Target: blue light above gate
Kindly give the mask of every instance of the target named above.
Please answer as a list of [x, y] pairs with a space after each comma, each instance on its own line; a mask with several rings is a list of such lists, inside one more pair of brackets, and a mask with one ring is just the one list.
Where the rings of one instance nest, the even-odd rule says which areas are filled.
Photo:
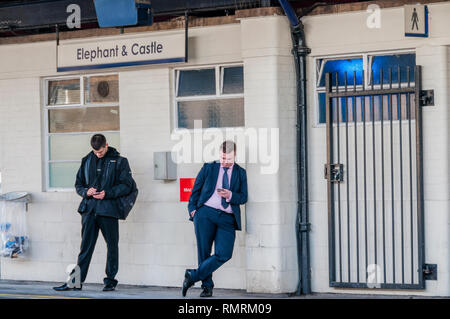
[[385, 84], [389, 83], [389, 69], [392, 73], [392, 82], [397, 84], [398, 80], [398, 69], [400, 66], [400, 82], [404, 83], [408, 82], [407, 72], [407, 68], [410, 68], [409, 79], [410, 82], [414, 82], [414, 68], [416, 64], [415, 53], [409, 53], [407, 54], [386, 55], [382, 56], [374, 56], [372, 60], [371, 70], [373, 71], [374, 84], [380, 84], [380, 70], [383, 70], [383, 83]]
[[100, 27], [112, 27], [138, 25], [152, 25], [153, 21], [153, 17], [152, 17], [150, 1], [138, 0], [94, 0], [94, 2], [98, 23]]
[[[339, 85], [344, 85], [345, 71], [347, 74], [347, 85], [353, 85], [354, 79], [354, 73], [356, 70], [356, 84], [358, 85], [362, 84], [363, 78], [362, 79], [363, 62], [363, 58], [352, 58], [350, 59], [332, 60], [328, 60], [324, 62], [323, 70], [321, 74], [320, 82], [320, 86], [325, 86], [325, 74], [329, 72], [334, 74], [338, 72], [339, 81]], [[336, 83], [335, 77], [333, 77], [333, 85], [337, 84]]]

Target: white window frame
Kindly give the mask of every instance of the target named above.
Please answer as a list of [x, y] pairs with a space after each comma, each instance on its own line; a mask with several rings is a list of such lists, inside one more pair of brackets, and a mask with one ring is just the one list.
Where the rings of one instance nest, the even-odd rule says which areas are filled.
[[[223, 94], [223, 74], [222, 69], [229, 67], [235, 67], [239, 66], [244, 67], [243, 63], [229, 63], [213, 65], [208, 65], [174, 68], [172, 72], [173, 80], [173, 115], [172, 120], [174, 133], [187, 130], [192, 131], [209, 129], [207, 128], [196, 129], [178, 128], [178, 102], [187, 101], [213, 100], [222, 99], [244, 98], [244, 93], [232, 94]], [[177, 97], [180, 71], [193, 70], [200, 70], [203, 69], [215, 69], [216, 95], [203, 95], [183, 97]], [[221, 130], [224, 129], [231, 130], [244, 128], [244, 126], [234, 126], [232, 127], [217, 127]], [[244, 121], [245, 119], [245, 112], [244, 114]]]
[[[365, 88], [371, 88], [370, 79], [370, 75], [372, 74], [372, 70], [370, 66], [370, 57], [379, 56], [401, 54], [416, 54], [416, 49], [401, 49], [399, 50], [377, 51], [356, 53], [314, 57], [315, 72], [314, 77], [314, 92], [315, 116], [314, 127], [326, 127], [326, 123], [320, 123], [320, 114], [319, 93], [325, 93], [325, 87], [319, 87], [319, 82], [323, 71], [324, 63], [319, 67], [319, 60], [323, 59], [330, 60], [336, 59], [334, 60], [361, 58], [363, 59], [363, 70], [368, 72], [364, 72], [364, 77], [363, 81]], [[378, 89], [382, 88], [380, 84], [374, 85], [374, 89]], [[401, 83], [401, 87], [406, 87], [408, 83]], [[361, 89], [363, 85], [356, 85], [356, 89]], [[340, 83], [339, 89], [344, 89], [344, 85]], [[412, 82], [410, 84], [413, 88], [416, 83]], [[394, 88], [398, 83], [393, 83]], [[357, 122], [357, 125], [362, 125], [362, 123]], [[386, 83], [382, 87], [387, 88]], [[355, 125], [349, 122], [349, 126]], [[347, 86], [353, 88], [353, 85]], [[374, 123], [377, 125], [378, 121]], [[372, 123], [365, 123], [370, 125]], [[394, 123], [399, 121], [395, 120]]]
[[[44, 170], [45, 184], [44, 182], [45, 192], [74, 192], [75, 187], [68, 188], [58, 187], [50, 187], [50, 176], [49, 165], [52, 163], [73, 163], [77, 162], [81, 163], [81, 158], [78, 160], [49, 160], [49, 138], [53, 135], [92, 135], [99, 132], [79, 132], [57, 133], [49, 133], [48, 111], [54, 109], [64, 109], [69, 108], [73, 109], [78, 108], [103, 107], [112, 107], [116, 106], [120, 108], [120, 102], [114, 103], [94, 103], [84, 104], [85, 97], [84, 94], [85, 78], [101, 76], [114, 75], [120, 76], [117, 72], [113, 73], [104, 73], [86, 74], [51, 77], [43, 78], [44, 83], [43, 88], [44, 88], [43, 101], [43, 114], [44, 126], [43, 124], [44, 131], [43, 135], [45, 139], [44, 144]], [[57, 80], [70, 80], [73, 79], [80, 79], [80, 103], [75, 104], [55, 105], [48, 105], [48, 94], [49, 82]], [[100, 131], [103, 133], [120, 133], [120, 131], [113, 131]]]

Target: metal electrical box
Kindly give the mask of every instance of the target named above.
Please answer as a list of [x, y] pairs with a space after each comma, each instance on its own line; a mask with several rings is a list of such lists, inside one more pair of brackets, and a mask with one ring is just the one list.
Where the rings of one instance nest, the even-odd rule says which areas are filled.
[[171, 152], [154, 152], [154, 180], [177, 180], [177, 168], [176, 164], [172, 159]]

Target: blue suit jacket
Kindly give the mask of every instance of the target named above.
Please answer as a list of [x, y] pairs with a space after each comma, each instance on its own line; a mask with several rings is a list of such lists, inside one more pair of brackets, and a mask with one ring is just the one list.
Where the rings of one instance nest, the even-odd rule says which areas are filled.
[[[205, 163], [196, 178], [189, 200], [188, 206], [189, 220], [193, 220], [190, 214], [193, 210], [197, 210], [203, 206], [208, 199], [212, 196], [216, 186], [217, 180], [219, 174], [220, 164], [218, 161], [209, 163]], [[230, 188], [232, 195], [230, 203], [235, 219], [235, 230], [241, 230], [241, 218], [240, 205], [245, 204], [247, 201], [248, 196], [246, 171], [236, 163], [234, 163], [230, 184]]]

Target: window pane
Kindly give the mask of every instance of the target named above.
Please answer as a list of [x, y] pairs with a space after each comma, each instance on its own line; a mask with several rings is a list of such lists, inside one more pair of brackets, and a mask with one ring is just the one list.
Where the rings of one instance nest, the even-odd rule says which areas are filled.
[[335, 73], [338, 72], [339, 81], [339, 85], [344, 85], [345, 76], [345, 72], [347, 72], [347, 85], [354, 85], [354, 73], [356, 70], [356, 84], [358, 85], [362, 84], [363, 78], [362, 74], [363, 68], [363, 62], [362, 58], [351, 58], [353, 59], [330, 60], [326, 60], [322, 63], [325, 63], [321, 76], [319, 86], [324, 88], [325, 84], [325, 75], [330, 72], [333, 73], [333, 85], [336, 85], [336, 78]]
[[116, 131], [120, 130], [119, 106], [115, 107], [92, 107], [84, 108], [62, 109], [55, 109], [49, 110], [49, 129], [50, 133], [79, 132], [90, 132], [105, 131], [109, 130]]
[[383, 83], [389, 83], [389, 69], [392, 68], [392, 83], [398, 83], [398, 68], [400, 65], [401, 81], [404, 83], [408, 81], [407, 76], [407, 67], [411, 68], [410, 69], [410, 81], [414, 83], [414, 68], [416, 64], [415, 59], [415, 54], [399, 54], [397, 55], [373, 56], [371, 68], [373, 73], [374, 84], [380, 84], [380, 70], [383, 69]]
[[119, 99], [118, 75], [108, 75], [106, 76], [102, 76], [88, 77], [84, 79], [85, 91], [85, 103], [118, 103]]
[[53, 188], [74, 188], [75, 181], [77, 172], [82, 162], [76, 162], [72, 163], [49, 163], [49, 186]]
[[232, 94], [243, 93], [244, 89], [243, 69], [242, 65], [238, 67], [234, 67], [224, 68], [223, 71], [224, 72], [223, 79], [224, 83], [223, 84], [223, 94]]
[[[90, 141], [92, 134], [70, 135], [65, 134], [63, 135], [53, 135], [49, 137], [49, 160], [79, 160], [92, 150], [90, 145]], [[108, 145], [120, 150], [120, 133], [103, 133], [107, 140]]]
[[217, 127], [235, 127], [244, 126], [244, 101], [243, 97], [238, 99], [226, 99], [214, 100], [178, 102], [178, 127], [192, 129], [194, 128], [194, 120], [202, 120], [202, 128]]
[[318, 93], [319, 114], [319, 124], [326, 123], [326, 93]]
[[[339, 123], [343, 123], [347, 121], [347, 111], [348, 113], [349, 121], [352, 121], [353, 111], [352, 98], [347, 98], [347, 103], [345, 98], [343, 97], [339, 99], [339, 104], [337, 98], [333, 98], [332, 101], [333, 118], [333, 122], [337, 123], [338, 117], [338, 111], [339, 113]], [[319, 124], [323, 124], [326, 123], [326, 93], [318, 93], [319, 109]]]
[[179, 71], [179, 76], [178, 97], [186, 96], [207, 95], [216, 95], [215, 74], [215, 69], [202, 69], [200, 70], [189, 70]]
[[73, 79], [69, 80], [48, 81], [48, 105], [59, 105], [76, 104], [80, 104], [80, 79]]

